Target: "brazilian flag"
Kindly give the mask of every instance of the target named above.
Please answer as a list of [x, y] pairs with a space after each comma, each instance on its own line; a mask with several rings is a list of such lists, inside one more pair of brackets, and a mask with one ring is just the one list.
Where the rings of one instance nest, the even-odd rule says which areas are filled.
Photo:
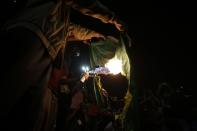
[[[123, 123], [124, 131], [137, 131], [138, 129], [139, 124], [138, 115], [137, 96], [136, 87], [135, 87], [133, 82], [131, 82], [132, 80], [132, 64], [129, 49], [131, 46], [131, 39], [127, 33], [125, 32], [121, 32], [119, 38], [115, 38], [110, 36], [106, 38], [107, 39], [91, 43], [90, 50], [90, 62], [92, 67], [97, 66], [104, 66], [109, 60], [114, 58], [118, 59], [122, 61], [122, 74], [126, 77], [128, 81], [128, 85], [127, 92], [125, 95], [124, 99], [125, 103], [122, 113], [120, 115], [116, 116], [123, 121]], [[96, 103], [102, 103], [102, 96], [100, 92], [99, 92], [102, 87], [102, 85], [99, 78], [95, 78], [94, 83], [95, 94], [98, 102]]]

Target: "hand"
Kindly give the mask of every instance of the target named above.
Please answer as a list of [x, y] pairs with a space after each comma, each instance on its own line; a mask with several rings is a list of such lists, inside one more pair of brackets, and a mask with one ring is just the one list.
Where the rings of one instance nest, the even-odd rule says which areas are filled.
[[114, 24], [116, 28], [120, 31], [126, 31], [127, 29], [126, 28], [126, 24], [123, 22], [117, 19], [117, 20], [114, 21]]
[[103, 88], [101, 90], [103, 96], [108, 97], [108, 95], [107, 91]]
[[83, 84], [89, 77], [89, 73], [87, 72], [85, 72], [80, 80]]
[[89, 43], [102, 40], [104, 40], [107, 38], [105, 36], [99, 33], [94, 33], [94, 35], [93, 35], [88, 39], [83, 41], [83, 43], [87, 44], [91, 44]]
[[90, 39], [94, 38], [101, 39], [105, 40], [106, 39], [105, 36], [99, 33], [95, 33], [93, 37]]

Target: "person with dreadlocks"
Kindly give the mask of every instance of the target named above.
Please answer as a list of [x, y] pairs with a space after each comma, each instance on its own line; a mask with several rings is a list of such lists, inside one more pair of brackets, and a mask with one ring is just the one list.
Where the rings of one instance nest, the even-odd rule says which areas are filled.
[[0, 99], [0, 103], [1, 107], [0, 112], [0, 117], [1, 123], [0, 128], [4, 131], [16, 130], [35, 131], [51, 131], [55, 129], [55, 125], [49, 124], [51, 126], [50, 130], [43, 128], [42, 123], [43, 122], [53, 121], [45, 117], [40, 117], [41, 113], [44, 116], [53, 113], [51, 112], [47, 112], [48, 104], [54, 103], [54, 98], [50, 94], [51, 91], [48, 87], [49, 80], [54, 69], [60, 70], [63, 68], [64, 52], [68, 34], [70, 8], [77, 10], [83, 14], [93, 17], [100, 20], [105, 23], [110, 23], [115, 25], [118, 30], [122, 30], [122, 25], [115, 16], [113, 12], [103, 5], [97, 0], [27, 0], [23, 7], [11, 18], [6, 23], [2, 29], [4, 32], [2, 38], [4, 44], [1, 46], [2, 50], [10, 50], [5, 55], [2, 51], [0, 55], [3, 62], [1, 66], [2, 71]]

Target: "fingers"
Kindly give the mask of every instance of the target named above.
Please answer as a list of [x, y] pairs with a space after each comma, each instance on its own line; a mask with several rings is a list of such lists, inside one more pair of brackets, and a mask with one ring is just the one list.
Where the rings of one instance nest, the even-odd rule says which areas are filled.
[[99, 33], [95, 33], [91, 38], [83, 41], [83, 43], [88, 44], [88, 45], [92, 42], [100, 41], [101, 40], [106, 40], [106, 36], [103, 35]]
[[90, 45], [91, 41], [92, 40], [84, 40], [83, 43], [89, 45]]
[[106, 90], [102, 88], [101, 90], [103, 95], [106, 97], [108, 96], [108, 94]]
[[121, 31], [125, 30], [123, 29], [123, 25], [122, 25], [119, 23], [115, 22], [115, 24], [116, 28], [120, 31]]
[[114, 23], [115, 27], [120, 31], [126, 31], [126, 27], [125, 23], [119, 20], [115, 20]]
[[83, 83], [89, 78], [89, 73], [87, 72], [85, 72], [82, 77], [80, 81]]
[[95, 36], [96, 38], [100, 38], [104, 40], [106, 39], [105, 36], [99, 33], [98, 32]]
[[89, 73], [87, 72], [86, 71], [83, 77], [85, 78], [86, 81], [89, 77]]

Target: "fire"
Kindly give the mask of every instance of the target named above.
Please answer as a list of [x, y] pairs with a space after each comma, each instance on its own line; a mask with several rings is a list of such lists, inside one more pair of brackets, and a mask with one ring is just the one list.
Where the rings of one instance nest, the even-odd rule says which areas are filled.
[[108, 63], [105, 64], [105, 67], [109, 69], [110, 73], [111, 73], [115, 75], [122, 72], [122, 61], [116, 58], [112, 58], [114, 59], [110, 59], [108, 62]]

